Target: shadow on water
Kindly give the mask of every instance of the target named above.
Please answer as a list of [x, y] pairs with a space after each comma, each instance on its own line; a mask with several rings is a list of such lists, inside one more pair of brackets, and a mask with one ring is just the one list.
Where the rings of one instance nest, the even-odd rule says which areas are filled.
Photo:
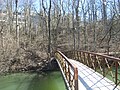
[[39, 73], [17, 73], [4, 76], [0, 76], [0, 90], [66, 90], [66, 88], [60, 72], [58, 71], [54, 71], [56, 72], [48, 72], [37, 74]]
[[64, 81], [62, 79], [60, 72], [51, 72], [53, 73], [49, 72], [45, 72], [47, 73], [37, 74], [36, 74], [30, 82], [30, 83], [27, 90], [67, 90], [65, 88]]

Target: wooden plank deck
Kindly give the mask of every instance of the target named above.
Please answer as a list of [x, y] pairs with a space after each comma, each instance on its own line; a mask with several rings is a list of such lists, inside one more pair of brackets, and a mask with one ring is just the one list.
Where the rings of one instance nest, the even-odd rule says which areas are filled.
[[79, 86], [79, 90], [120, 90], [120, 89], [119, 85], [117, 88], [113, 88], [115, 87], [115, 83], [114, 82], [110, 80], [105, 77], [103, 78], [104, 77], [100, 74], [96, 72], [92, 69], [81, 63], [77, 61], [70, 59], [68, 60], [75, 65], [76, 65], [76, 66], [78, 69], [78, 75], [79, 81], [78, 82]]

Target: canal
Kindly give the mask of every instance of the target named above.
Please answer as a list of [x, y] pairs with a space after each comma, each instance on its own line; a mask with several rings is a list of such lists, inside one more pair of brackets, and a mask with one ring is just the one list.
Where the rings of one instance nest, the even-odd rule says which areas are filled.
[[53, 72], [49, 72], [41, 74], [33, 73], [19, 73], [9, 74], [4, 76], [0, 76], [0, 90], [66, 90], [66, 88], [64, 82], [64, 81], [60, 72], [59, 71], [55, 71]]

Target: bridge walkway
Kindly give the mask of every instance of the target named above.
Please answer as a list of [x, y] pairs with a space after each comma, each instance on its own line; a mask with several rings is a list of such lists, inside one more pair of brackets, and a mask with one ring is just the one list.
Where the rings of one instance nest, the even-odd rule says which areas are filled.
[[76, 65], [76, 66], [78, 69], [78, 84], [79, 90], [120, 90], [120, 87], [115, 88], [115, 86], [116, 86], [114, 82], [105, 77], [104, 77], [100, 74], [96, 72], [92, 69], [85, 65], [75, 60], [69, 59], [69, 60], [72, 64]]
[[[94, 53], [90, 52], [80, 51], [76, 53], [75, 52], [72, 54], [68, 52], [68, 55], [66, 52], [67, 57], [62, 53], [59, 51], [58, 50], [55, 54], [55, 57], [57, 61], [61, 71], [63, 75], [63, 77], [66, 83], [68, 90], [120, 90], [120, 75], [119, 71], [120, 65], [120, 59], [118, 58], [113, 57], [99, 54]], [[107, 78], [107, 75], [111, 76], [111, 80]], [[99, 73], [97, 72], [100, 68], [100, 72]], [[101, 75], [100, 73], [101, 71]]]

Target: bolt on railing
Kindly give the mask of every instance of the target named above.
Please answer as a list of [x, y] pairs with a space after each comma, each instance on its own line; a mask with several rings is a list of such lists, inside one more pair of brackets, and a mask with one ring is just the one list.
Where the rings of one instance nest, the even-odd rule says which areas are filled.
[[70, 88], [72, 89], [70, 90], [78, 90], [78, 70], [76, 66], [72, 64], [69, 60], [64, 54], [59, 51], [58, 50], [55, 54], [55, 58], [59, 61], [64, 73], [67, 80]]
[[119, 58], [111, 57], [113, 56], [104, 55], [99, 53], [95, 53], [86, 51], [68, 51], [64, 53], [66, 54], [66, 56], [72, 59], [77, 60], [91, 68], [100, 73], [104, 76], [102, 77], [106, 77], [115, 82], [117, 88], [118, 85], [120, 85], [120, 60]]

